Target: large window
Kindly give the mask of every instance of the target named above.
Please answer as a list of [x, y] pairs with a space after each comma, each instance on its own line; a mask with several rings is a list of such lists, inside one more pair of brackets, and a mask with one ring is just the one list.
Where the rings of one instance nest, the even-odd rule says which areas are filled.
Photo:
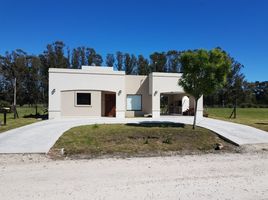
[[130, 111], [141, 111], [142, 109], [141, 95], [127, 95], [127, 110]]
[[76, 105], [79, 106], [87, 106], [91, 105], [91, 93], [76, 93]]

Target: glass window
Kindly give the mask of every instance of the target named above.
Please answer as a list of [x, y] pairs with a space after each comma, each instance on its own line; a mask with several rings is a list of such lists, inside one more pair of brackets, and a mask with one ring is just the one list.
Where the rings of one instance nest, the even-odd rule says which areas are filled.
[[76, 93], [77, 97], [77, 99], [76, 104], [79, 105], [91, 105], [91, 93]]
[[127, 110], [132, 111], [140, 111], [142, 110], [141, 99], [141, 95], [127, 95]]

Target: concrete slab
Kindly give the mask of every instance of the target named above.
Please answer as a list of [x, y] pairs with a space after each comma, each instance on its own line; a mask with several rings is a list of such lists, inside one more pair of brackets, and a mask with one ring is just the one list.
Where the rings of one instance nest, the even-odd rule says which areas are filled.
[[[147, 118], [129, 118], [125, 119], [107, 118], [69, 118], [43, 121], [8, 131], [0, 134], [0, 153], [47, 153], [49, 150], [64, 132], [73, 127], [82, 125], [99, 124], [133, 123], [148, 122], [174, 122], [179, 123], [192, 124], [193, 117], [183, 116], [165, 116], [157, 119]], [[197, 121], [197, 125], [209, 129], [239, 145], [249, 144], [268, 143], [268, 132], [263, 131], [252, 127], [208, 118], [202, 118]]]

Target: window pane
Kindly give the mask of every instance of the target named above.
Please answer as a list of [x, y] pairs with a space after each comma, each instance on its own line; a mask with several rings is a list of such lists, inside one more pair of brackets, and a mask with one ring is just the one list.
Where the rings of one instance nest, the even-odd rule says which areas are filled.
[[77, 93], [77, 105], [91, 105], [91, 93]]
[[136, 109], [136, 111], [141, 110], [141, 95], [128, 95], [127, 98], [127, 110], [131, 110], [135, 111]]

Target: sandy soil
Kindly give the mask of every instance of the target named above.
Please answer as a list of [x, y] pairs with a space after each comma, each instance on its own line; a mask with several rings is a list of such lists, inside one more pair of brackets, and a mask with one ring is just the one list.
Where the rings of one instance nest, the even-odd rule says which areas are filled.
[[126, 200], [131, 199], [139, 200], [144, 199], [177, 199], [268, 199], [268, 152], [264, 151], [260, 153], [226, 154], [214, 154], [164, 157], [142, 158], [116, 159], [71, 160], [53, 161], [43, 156], [37, 155], [0, 155], [0, 199], [6, 200], [43, 199], [49, 200], [62, 199], [67, 200], [72, 199], [97, 199], [101, 200], [108, 199], [122, 199]]

